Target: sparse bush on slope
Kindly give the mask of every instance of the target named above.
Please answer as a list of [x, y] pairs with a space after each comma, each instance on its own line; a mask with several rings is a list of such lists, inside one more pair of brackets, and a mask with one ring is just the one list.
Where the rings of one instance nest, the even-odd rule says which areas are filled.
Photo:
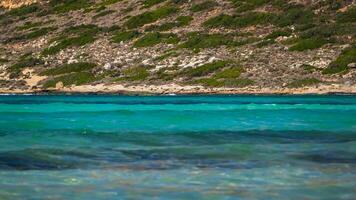
[[347, 70], [349, 70], [348, 69], [347, 65], [351, 63], [356, 63], [356, 44], [353, 44], [352, 46], [344, 50], [339, 56], [336, 60], [331, 63], [330, 64], [327, 68], [323, 70], [323, 74], [333, 74], [343, 72]]
[[46, 81], [43, 85], [44, 88], [52, 88], [56, 86], [56, 83], [61, 82], [62, 82], [64, 86], [77, 85], [83, 85], [97, 80], [94, 74], [90, 72], [78, 72], [76, 73], [72, 73], [60, 76]]
[[133, 45], [135, 47], [146, 47], [153, 46], [160, 43], [174, 44], [178, 43], [180, 39], [179, 39], [177, 35], [170, 33], [166, 33], [152, 32], [154, 33], [149, 33], [144, 36], [136, 41]]
[[167, 0], [144, 0], [143, 4], [145, 8], [146, 7], [147, 8], [152, 6], [163, 2]]
[[214, 17], [204, 22], [204, 26], [212, 28], [221, 27], [234, 29], [232, 28], [239, 28], [254, 25], [270, 23], [274, 16], [274, 15], [267, 13], [256, 12], [252, 12], [242, 15], [238, 15], [232, 16], [224, 14], [222, 14], [216, 17]]
[[96, 39], [96, 34], [101, 31], [101, 29], [95, 25], [90, 24], [88, 25], [81, 25], [73, 27], [67, 28], [63, 33], [58, 39], [56, 45], [47, 48], [42, 51], [42, 55], [46, 56], [48, 55], [52, 55], [57, 53], [61, 50], [72, 46], [82, 46], [95, 41]]
[[206, 0], [208, 1], [205, 1], [201, 3], [197, 4], [193, 4], [190, 10], [194, 12], [198, 12], [211, 9], [218, 5], [215, 1], [210, 0]]
[[134, 30], [133, 31], [129, 31], [119, 32], [115, 34], [112, 38], [112, 41], [116, 43], [118, 43], [130, 40], [139, 36], [141, 34], [138, 31]]
[[314, 78], [304, 78], [306, 79], [302, 79], [294, 81], [288, 84], [288, 87], [294, 88], [310, 86], [315, 85], [320, 83], [322, 82], [318, 79]]
[[147, 12], [134, 16], [130, 18], [125, 22], [125, 26], [130, 29], [137, 28], [142, 26], [156, 21], [159, 19], [164, 18], [176, 12], [178, 9], [174, 7], [170, 6], [164, 6], [166, 7], [161, 7], [153, 11]]
[[77, 72], [87, 71], [93, 69], [96, 65], [95, 63], [81, 62], [78, 63], [66, 64], [50, 69], [44, 71], [40, 74], [43, 75], [50, 76], [50, 75], [54, 76], [55, 75], [59, 75], [68, 73]]
[[93, 2], [94, 1], [88, 0], [50, 0], [50, 4], [53, 8], [54, 11], [58, 13], [65, 13], [70, 11], [75, 10], [83, 9], [90, 6]]

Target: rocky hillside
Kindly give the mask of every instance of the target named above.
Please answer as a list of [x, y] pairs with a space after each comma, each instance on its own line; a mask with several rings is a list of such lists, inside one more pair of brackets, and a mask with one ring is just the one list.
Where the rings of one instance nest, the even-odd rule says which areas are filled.
[[136, 87], [160, 86], [172, 84], [192, 88], [253, 88], [254, 91], [263, 89], [320, 88], [327, 86], [356, 88], [356, 2], [351, 0], [184, 0], [67, 0], [27, 1], [3, 0], [1, 5], [6, 6], [0, 10], [0, 90], [4, 92], [74, 88], [81, 85], [98, 85]]

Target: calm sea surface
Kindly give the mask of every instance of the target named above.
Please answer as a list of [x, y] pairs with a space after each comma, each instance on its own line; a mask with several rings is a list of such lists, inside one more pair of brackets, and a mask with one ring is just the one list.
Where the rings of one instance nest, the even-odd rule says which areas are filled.
[[41, 95], [37, 96], [0, 96], [0, 200], [29, 199], [33, 200], [54, 199], [102, 200], [113, 199], [257, 199], [355, 199], [356, 193], [356, 96], [149, 96], [104, 96], [86, 95], [74, 96]]

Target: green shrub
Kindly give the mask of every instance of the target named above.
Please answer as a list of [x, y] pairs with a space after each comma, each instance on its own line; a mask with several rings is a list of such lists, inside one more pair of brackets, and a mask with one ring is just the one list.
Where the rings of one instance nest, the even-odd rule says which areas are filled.
[[250, 85], [254, 84], [254, 81], [251, 80], [246, 78], [240, 78], [236, 79], [224, 79], [223, 82], [225, 87], [246, 87]]
[[295, 88], [308, 86], [315, 85], [321, 83], [321, 81], [315, 78], [304, 78], [306, 79], [297, 80], [292, 82], [288, 84], [288, 87]]
[[131, 29], [133, 28], [137, 28], [149, 23], [151, 23], [156, 21], [159, 19], [164, 18], [172, 14], [172, 13], [176, 13], [178, 10], [177, 8], [170, 6], [164, 6], [166, 7], [162, 7], [150, 12], [145, 12], [143, 13], [132, 17], [127, 20], [124, 25], [129, 28]]
[[[130, 6], [131, 7], [128, 7], [122, 10], [122, 13], [125, 14], [126, 14], [134, 10], [134, 7]], [[126, 15], [126, 17], [127, 17], [127, 16]]]
[[241, 16], [241, 17], [236, 18], [234, 23], [235, 25], [235, 27], [243, 27], [260, 24], [265, 24], [270, 22], [270, 20], [274, 17], [273, 15], [266, 13], [252, 12]]
[[184, 75], [188, 77], [197, 77], [204, 76], [216, 71], [217, 70], [226, 67], [230, 62], [231, 61], [226, 61], [218, 60], [220, 61], [215, 61], [211, 63], [206, 64], [193, 68], [184, 69], [183, 74]]
[[123, 71], [124, 78], [120, 80], [135, 81], [140, 81], [144, 80], [149, 76], [149, 72], [147, 70], [144, 66], [138, 66], [134, 67], [130, 67], [124, 70]]
[[77, 85], [81, 85], [89, 83], [96, 81], [96, 77], [92, 73], [88, 72], [78, 72], [76, 73], [72, 73], [56, 77], [45, 82], [43, 85], [44, 88], [52, 88], [56, 86], [56, 83], [61, 82], [62, 82], [64, 86]]
[[171, 29], [175, 27], [179, 27], [188, 25], [193, 19], [192, 17], [188, 16], [180, 16], [174, 21], [176, 22], [171, 22], [165, 23], [159, 26], [154, 25], [147, 28], [146, 31], [154, 31], [152, 30], [159, 31], [166, 31]]
[[95, 25], [90, 24], [88, 25], [79, 25], [81, 26], [70, 27], [64, 30], [62, 35], [58, 38], [55, 41], [59, 42], [54, 46], [47, 48], [42, 51], [42, 55], [46, 56], [47, 55], [52, 55], [57, 53], [61, 50], [72, 46], [82, 46], [95, 41], [96, 39], [96, 35], [101, 29]]
[[171, 51], [169, 52], [168, 52], [160, 56], [155, 58], [155, 61], [161, 61], [167, 59], [169, 57], [176, 57], [180, 54], [175, 51]]
[[37, 17], [41, 17], [49, 15], [53, 13], [53, 11], [49, 8], [43, 8], [41, 11], [36, 14]]
[[179, 42], [179, 39], [177, 35], [170, 33], [164, 33], [154, 32], [152, 33], [148, 33], [143, 37], [139, 39], [134, 43], [134, 47], [146, 47], [153, 46], [160, 43], [175, 44]]
[[0, 21], [4, 20], [5, 19], [9, 19], [7, 15], [5, 14], [7, 13], [1, 13], [0, 16]]
[[29, 22], [27, 22], [22, 25], [17, 27], [16, 29], [19, 30], [26, 30], [36, 27], [40, 26], [43, 24], [40, 22], [33, 22], [35, 23]]
[[351, 7], [346, 11], [342, 13], [339, 13], [337, 16], [337, 22], [342, 23], [352, 22], [356, 22], [356, 6], [352, 6], [354, 7]]
[[243, 12], [252, 10], [258, 7], [263, 5], [268, 2], [270, 2], [267, 0], [230, 0], [236, 8], [236, 11], [239, 12]]
[[120, 32], [116, 34], [112, 37], [113, 42], [118, 43], [130, 40], [135, 38], [139, 36], [141, 34], [138, 31], [134, 30], [132, 31], [130, 31]]
[[0, 63], [7, 63], [9, 60], [8, 59], [0, 58]]
[[154, 75], [153, 80], [171, 81], [175, 78], [177, 74], [173, 72], [174, 73], [170, 72], [167, 72], [167, 68], [162, 68], [158, 70]]
[[0, 15], [0, 24], [1, 26], [5, 26], [11, 24], [15, 22], [15, 20], [11, 18], [4, 14], [2, 15]]
[[51, 0], [50, 3], [50, 4], [53, 8], [55, 12], [60, 13], [65, 13], [74, 10], [78, 10], [89, 7], [91, 5], [92, 1], [88, 0]]
[[119, 30], [120, 32], [121, 28], [121, 27], [117, 25], [114, 25], [110, 26], [101, 28], [102, 32], [109, 32], [107, 33], [113, 32], [118, 33]]
[[65, 49], [72, 46], [78, 46], [76, 47], [82, 46], [95, 41], [95, 37], [92, 35], [81, 35], [77, 37], [75, 37], [67, 38], [60, 41], [57, 45], [47, 48], [42, 51], [42, 55], [46, 56], [48, 55], [52, 55], [57, 53], [63, 49]]
[[244, 71], [242, 67], [231, 67], [233, 68], [229, 68], [219, 72], [215, 73], [213, 77], [217, 79], [226, 78], [238, 78], [241, 74]]
[[31, 4], [33, 5], [18, 7], [20, 8], [13, 9], [9, 11], [6, 13], [5, 14], [10, 16], [14, 16], [21, 17], [35, 12], [39, 10], [40, 9], [38, 5], [36, 4]]
[[105, 10], [106, 8], [106, 7], [102, 5], [103, 6], [100, 6], [95, 9], [95, 7], [90, 9], [96, 10], [95, 11], [96, 13], [100, 13], [100, 12]]
[[254, 43], [260, 40], [258, 39], [260, 38], [254, 37], [247, 37], [249, 38], [244, 38], [244, 39], [231, 42], [231, 46], [236, 46], [234, 47], [241, 46], [248, 44]]
[[272, 18], [273, 18], [273, 15], [267, 13], [255, 12], [251, 12], [243, 15], [238, 15], [232, 16], [224, 14], [208, 19], [207, 21], [203, 23], [204, 26], [212, 28], [220, 27], [231, 28], [239, 28], [253, 25], [270, 23]]
[[201, 78], [203, 79], [198, 79], [193, 81], [192, 83], [195, 84], [202, 85], [208, 87], [224, 87], [223, 82], [216, 80], [218, 79], [210, 78]]
[[203, 78], [201, 79], [200, 79], [193, 81], [193, 83], [202, 85], [208, 87], [245, 87], [253, 84], [255, 82], [251, 80], [243, 78], [234, 79], [230, 79], [218, 80], [214, 78]]
[[165, 1], [167, 0], [144, 0], [143, 4], [145, 8], [146, 7], [147, 8], [160, 3]]
[[275, 42], [275, 40], [271, 39], [265, 39], [267, 40], [263, 40], [256, 44], [257, 47], [259, 48], [270, 45], [270, 44], [274, 44]]
[[16, 36], [7, 40], [7, 42], [10, 42], [22, 40], [29, 40], [34, 39], [40, 37], [44, 35], [46, 35], [51, 31], [56, 30], [56, 28], [52, 27], [44, 27], [46, 28], [35, 29], [32, 31], [28, 33], [22, 35]]
[[97, 33], [101, 31], [102, 29], [96, 25], [92, 24], [83, 24], [81, 25], [75, 26], [66, 28], [63, 32], [62, 35], [62, 36], [75, 35], [81, 35], [88, 34], [92, 35]]
[[291, 37], [285, 40], [281, 41], [282, 44], [287, 45], [292, 45], [298, 43], [301, 39], [297, 37]]
[[327, 38], [332, 36], [335, 35], [335, 29], [334, 25], [332, 28], [330, 25], [321, 25], [309, 29], [305, 31], [301, 32], [300, 37], [304, 39], [312, 38]]
[[159, 25], [152, 25], [145, 29], [145, 31], [166, 31], [171, 29], [177, 26], [178, 25], [174, 22], [169, 22]]
[[344, 50], [343, 51], [338, 57], [336, 60], [331, 63], [330, 64], [328, 67], [323, 70], [323, 74], [333, 74], [342, 72], [348, 70], [348, 69], [347, 65], [350, 63], [356, 63], [356, 46], [354, 43], [352, 46]]
[[3, 42], [7, 43], [19, 41], [26, 40], [34, 39], [47, 34], [51, 31], [55, 30], [57, 28], [51, 27], [46, 27], [38, 29], [33, 29], [31, 32], [15, 36], [16, 37], [9, 38]]
[[6, 80], [0, 79], [0, 87], [3, 88], [8, 87], [10, 85], [12, 81], [8, 80]]
[[199, 12], [205, 10], [211, 9], [216, 6], [217, 6], [217, 3], [214, 1], [208, 0], [201, 3], [197, 4], [195, 4], [193, 5], [190, 10], [194, 12]]
[[275, 31], [266, 36], [265, 39], [271, 39], [273, 40], [281, 36], [290, 36], [291, 34], [291, 32], [289, 31], [278, 30], [276, 31]]
[[40, 28], [42, 29], [35, 30], [26, 35], [25, 34], [25, 39], [32, 39], [37, 38], [39, 37], [47, 34], [51, 31], [56, 30], [56, 28], [52, 27], [46, 27], [44, 28]]
[[302, 68], [306, 71], [311, 72], [315, 71], [317, 68], [314, 66], [308, 64], [304, 64], [300, 67]]
[[308, 30], [317, 26], [317, 24], [310, 22], [312, 23], [300, 24], [296, 24], [295, 27], [295, 31], [300, 32]]
[[340, 9], [340, 7], [341, 9], [344, 2], [345, 4], [345, 1], [335, 0], [324, 0], [317, 3], [319, 4], [316, 4], [320, 7], [327, 7], [328, 11], [329, 10], [335, 11]]
[[314, 13], [310, 10], [300, 7], [293, 7], [283, 12], [274, 19], [275, 24], [282, 27], [291, 25], [296, 24], [307, 24], [312, 22], [314, 18]]
[[190, 0], [171, 0], [170, 2], [174, 4], [177, 4], [178, 5], [190, 2]]
[[106, 10], [104, 11], [103, 11], [93, 16], [92, 18], [95, 19], [108, 15], [115, 12], [116, 11], [110, 10]]
[[23, 56], [25, 57], [20, 58], [20, 60], [15, 64], [11, 66], [10, 67], [9, 69], [11, 73], [10, 77], [14, 78], [18, 77], [21, 73], [23, 69], [23, 68], [28, 67], [33, 67], [42, 64], [43, 62], [42, 60], [27, 56]]
[[266, 36], [261, 42], [257, 43], [257, 45], [256, 46], [260, 48], [264, 46], [265, 46], [275, 43], [275, 39], [281, 36], [290, 36], [291, 34], [291, 32], [287, 31], [278, 30], [276, 31], [275, 31]]
[[97, 7], [104, 6], [104, 7], [110, 5], [114, 4], [123, 0], [103, 0], [102, 2], [96, 5]]
[[235, 17], [229, 15], [223, 14], [220, 15], [215, 17], [213, 17], [204, 22], [203, 25], [207, 27], [212, 27], [216, 28], [217, 27], [234, 28], [235, 21]]
[[335, 34], [338, 35], [354, 35], [354, 34], [356, 31], [356, 25], [355, 27], [353, 23], [349, 24], [351, 23], [345, 23], [341, 24], [338, 23], [334, 24], [334, 27], [330, 27], [330, 29], [335, 28]]
[[301, 39], [294, 45], [289, 48], [289, 50], [294, 51], [301, 51], [310, 50], [314, 49], [319, 48], [328, 43], [329, 43], [329, 41], [321, 38], [312, 38], [308, 39]]
[[313, 38], [324, 38], [326, 39], [331, 38], [335, 36], [344, 35], [351, 35], [355, 33], [356, 31], [356, 26], [354, 26], [351, 24], [342, 24], [337, 23], [333, 24], [321, 24], [304, 31], [300, 33], [300, 37], [304, 39], [315, 37]]
[[234, 65], [234, 63], [230, 61], [215, 61], [215, 62], [203, 65], [196, 68], [186, 70], [184, 74], [191, 78], [195, 77], [199, 77], [208, 75], [214, 72], [216, 72], [212, 77], [208, 78], [204, 78], [198, 79], [193, 81], [194, 84], [200, 84], [204, 86], [211, 87], [244, 87], [254, 83], [252, 80], [242, 78], [238, 78], [244, 70], [240, 67], [232, 66], [228, 68], [221, 71], [217, 71], [230, 65]]
[[213, 48], [218, 47], [224, 45], [233, 45], [234, 43], [233, 39], [231, 36], [220, 34], [208, 34], [198, 33], [194, 32], [196, 33], [190, 33], [186, 42], [181, 45], [182, 48], [198, 49], [205, 48]]
[[194, 32], [196, 33], [190, 33], [188, 37], [188, 40], [179, 47], [184, 48], [189, 48], [194, 50], [198, 50], [198, 51], [203, 48], [214, 48], [225, 45], [226, 46], [232, 47], [241, 46], [250, 43], [254, 42], [258, 39], [251, 37], [238, 41], [234, 40], [234, 35], [232, 34], [206, 34], [198, 33]]
[[193, 17], [189, 16], [178, 16], [176, 20], [179, 25], [180, 26], [184, 26], [189, 25], [189, 24], [193, 19]]
[[93, 68], [97, 65], [93, 63], [81, 62], [79, 63], [65, 64], [61, 66], [56, 67], [51, 69], [49, 69], [41, 73], [41, 75], [47, 75], [45, 76], [54, 75], [59, 75], [68, 73], [85, 71], [93, 69]]

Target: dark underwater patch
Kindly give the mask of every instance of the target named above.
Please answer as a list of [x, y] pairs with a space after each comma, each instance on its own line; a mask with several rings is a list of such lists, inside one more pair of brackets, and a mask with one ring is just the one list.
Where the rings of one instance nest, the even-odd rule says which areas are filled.
[[24, 150], [16, 151], [0, 152], [0, 170], [58, 170], [78, 168], [83, 167], [84, 163], [80, 162], [79, 159], [83, 159], [92, 158], [87, 154], [71, 151], [67, 151], [56, 149], [26, 149]]
[[[334, 105], [356, 105], [356, 97], [353, 95], [331, 95], [325, 96], [319, 95], [315, 96], [311, 95], [298, 95], [300, 96], [284, 95], [282, 99], [281, 96], [275, 95], [218, 95], [198, 96], [196, 95], [192, 96], [188, 95], [166, 96], [142, 96], [134, 97], [136, 96], [113, 95], [35, 95], [27, 96], [18, 95], [14, 96], [0, 96], [0, 103], [7, 104], [47, 104], [51, 103], [76, 104], [106, 104], [129, 105], [155, 105], [174, 104], [178, 105], [199, 104], [237, 104], [235, 105], [244, 104], [277, 104], [284, 105], [307, 104]], [[348, 100], [344, 100], [346, 96]]]
[[0, 157], [0, 170], [55, 170], [66, 169], [70, 169], [74, 167], [74, 163], [68, 163], [57, 161], [51, 160], [47, 160], [42, 158], [38, 158], [31, 156], [20, 155], [12, 154], [1, 154]]
[[288, 131], [259, 130], [237, 131], [206, 131], [192, 132], [184, 131], [146, 132], [127, 132], [123, 131], [109, 132], [103, 132], [93, 131], [89, 129], [80, 129], [76, 130], [44, 130], [39, 133], [35, 133], [25, 130], [20, 132], [14, 133], [4, 130], [0, 130], [0, 137], [11, 135], [14, 137], [21, 137], [24, 135], [39, 135], [43, 138], [47, 137], [50, 139], [55, 135], [59, 135], [62, 137], [69, 137], [75, 140], [78, 137], [84, 138], [96, 142], [100, 141], [101, 142], [116, 143], [118, 147], [122, 144], [131, 144], [141, 146], [157, 147], [174, 146], [196, 146], [211, 145], [234, 144], [273, 144], [300, 144], [304, 143], [309, 144], [347, 143], [356, 141], [356, 132], [350, 132], [343, 131], [339, 132], [327, 131]]
[[[142, 146], [169, 146], [176, 145], [193, 146], [210, 145], [233, 144], [262, 144], [266, 143], [275, 144], [310, 143], [343, 143], [356, 141], [356, 132], [338, 132], [316, 131], [283, 131], [261, 130], [250, 130], [248, 131], [212, 131], [190, 132], [156, 132], [152, 133], [132, 132], [97, 132], [89, 131], [85, 136], [81, 135], [82, 131], [78, 131], [78, 135], [95, 140], [122, 143], [129, 143]], [[75, 130], [72, 134], [77, 134]]]
[[295, 158], [299, 160], [309, 161], [322, 164], [329, 164], [333, 163], [346, 164], [356, 164], [356, 155], [348, 152], [341, 151], [338, 151], [334, 152], [328, 152], [312, 153], [308, 153], [292, 156]]
[[208, 153], [197, 153], [187, 154], [183, 152], [175, 152], [175, 149], [147, 150], [124, 150], [102, 149], [93, 149], [90, 153], [77, 151], [67, 151], [59, 149], [23, 149], [25, 150], [2, 152], [0, 154], [0, 170], [56, 170], [79, 169], [92, 169], [103, 168], [107, 169], [124, 168], [135, 170], [164, 170], [189, 167], [202, 168], [246, 169], [267, 166], [267, 161], [261, 161], [242, 159], [244, 158], [238, 155], [241, 153], [236, 152], [236, 155], [224, 156], [224, 152], [215, 153], [212, 156]]

